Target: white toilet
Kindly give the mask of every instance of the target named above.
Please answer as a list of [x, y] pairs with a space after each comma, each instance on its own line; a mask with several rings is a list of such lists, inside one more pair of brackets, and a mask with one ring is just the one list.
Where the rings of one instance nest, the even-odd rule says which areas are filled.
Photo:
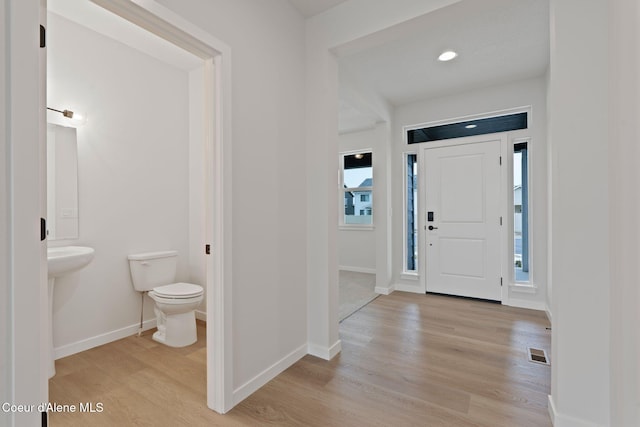
[[197, 341], [195, 317], [195, 310], [201, 303], [204, 291], [201, 286], [188, 283], [174, 283], [177, 263], [177, 251], [164, 251], [128, 255], [134, 289], [141, 292], [147, 292], [156, 303], [154, 308], [157, 319], [157, 330], [153, 335], [154, 340], [172, 347], [182, 347], [190, 345]]

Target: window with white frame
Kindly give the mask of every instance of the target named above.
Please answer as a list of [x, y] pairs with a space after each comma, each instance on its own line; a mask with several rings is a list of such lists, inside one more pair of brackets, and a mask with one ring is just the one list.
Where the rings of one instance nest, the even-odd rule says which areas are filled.
[[345, 153], [341, 155], [342, 185], [342, 189], [344, 204], [342, 208], [341, 225], [356, 226], [369, 226], [373, 225], [373, 206], [372, 202], [373, 188], [373, 183], [372, 152], [368, 151], [358, 152]]
[[517, 142], [513, 147], [513, 250], [514, 260], [513, 260], [516, 283], [523, 283], [529, 282], [529, 148], [527, 142]]
[[514, 185], [513, 194], [513, 200], [514, 228], [513, 232], [514, 242], [514, 273], [516, 283], [525, 283], [530, 281], [530, 244], [529, 221], [529, 186], [528, 171], [529, 167], [528, 154], [528, 142], [517, 142], [514, 146], [513, 166], [514, 174], [513, 181]]
[[418, 272], [418, 203], [418, 171], [417, 154], [407, 153], [404, 158], [405, 207], [405, 250], [404, 271], [414, 273]]

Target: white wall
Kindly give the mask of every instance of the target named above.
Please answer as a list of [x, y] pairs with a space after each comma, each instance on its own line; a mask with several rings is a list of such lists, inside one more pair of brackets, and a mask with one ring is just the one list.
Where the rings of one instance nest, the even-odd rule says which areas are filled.
[[[617, 2], [552, 1], [552, 42], [550, 80], [550, 120], [553, 184], [552, 220], [553, 224], [553, 319], [552, 412], [557, 427], [602, 425], [621, 426], [637, 426], [640, 421], [640, 382], [638, 318], [640, 303], [638, 292], [639, 269], [637, 261], [640, 256], [638, 222], [639, 207], [638, 188], [638, 112], [640, 101], [638, 71], [640, 67], [638, 21], [638, 2], [625, 0]], [[569, 210], [578, 208], [581, 214], [580, 218], [571, 219]], [[595, 56], [601, 56], [608, 61], [590, 61]], [[575, 7], [581, 7], [580, 18], [575, 15]]]
[[[11, 379], [11, 365], [13, 358], [11, 352], [11, 320], [10, 289], [11, 283], [10, 279], [9, 256], [9, 207], [7, 202], [9, 198], [9, 160], [7, 156], [10, 147], [7, 132], [1, 132], [0, 137], [0, 169], [1, 173], [0, 184], [0, 241], [3, 242], [0, 246], [0, 314], [0, 364], [0, 401], [7, 402], [11, 400], [11, 391], [13, 387]], [[7, 40], [4, 33], [0, 37], [0, 106], [8, 106], [7, 90], [9, 83], [6, 73], [6, 64], [5, 60], [8, 56]], [[0, 21], [4, 25], [8, 19], [6, 12], [7, 3], [3, 0], [0, 3]], [[0, 118], [0, 129], [7, 129], [7, 114], [8, 108], [3, 108]], [[9, 414], [0, 414], [0, 426], [4, 427], [9, 425]]]
[[612, 2], [609, 18], [610, 37], [609, 62], [611, 66], [609, 93], [610, 110], [609, 115], [612, 124], [609, 130], [610, 149], [609, 156], [610, 225], [611, 305], [611, 426], [636, 426], [640, 424], [640, 327], [640, 291], [637, 286], [640, 281], [640, 268], [637, 261], [640, 257], [640, 224], [640, 204], [638, 196], [640, 177], [638, 170], [640, 127], [637, 119], [640, 113], [640, 28], [638, 21], [640, 14], [640, 5], [634, 0]]
[[233, 153], [232, 167], [233, 265], [233, 381], [238, 397], [272, 375], [272, 366], [284, 367], [306, 353], [306, 263], [306, 205], [303, 200], [307, 191], [304, 136], [304, 20], [286, 1], [238, 0], [161, 0], [162, 4], [224, 42], [232, 50], [232, 110], [224, 113], [232, 115]]
[[352, 228], [350, 229], [341, 229], [338, 233], [339, 255], [339, 269], [349, 271], [355, 271], [371, 273], [375, 273], [376, 267], [376, 262], [375, 229], [359, 230]]
[[346, 227], [339, 229], [338, 234], [338, 259], [339, 269], [376, 272], [376, 230], [378, 218], [378, 206], [384, 205], [377, 197], [378, 193], [376, 185], [377, 181], [384, 182], [379, 171], [380, 160], [386, 157], [385, 146], [387, 142], [386, 137], [387, 124], [379, 124], [373, 129], [347, 133], [339, 135], [339, 148], [340, 152], [372, 149], [374, 191], [373, 196], [373, 212], [374, 228], [362, 230]]
[[[72, 275], [57, 279], [53, 305], [54, 345], [59, 356], [73, 351], [77, 342], [139, 324], [141, 295], [133, 290], [127, 258], [130, 253], [171, 249], [179, 250], [178, 280], [189, 280], [189, 167], [188, 77], [186, 73], [56, 15], [49, 13], [48, 105], [54, 108], [71, 108], [86, 112], [89, 121], [78, 129], [79, 218], [80, 238], [76, 241], [49, 242], [51, 246], [77, 243], [95, 248], [95, 258], [88, 267]], [[147, 298], [145, 306], [145, 320], [154, 318], [152, 301]]]
[[573, 426], [611, 426], [610, 373], [611, 369], [610, 312], [612, 284], [610, 280], [610, 230], [616, 228], [609, 223], [609, 157], [611, 150], [609, 143], [608, 103], [609, 71], [607, 60], [608, 50], [608, 6], [606, 1], [551, 0], [550, 111], [550, 148], [552, 152], [553, 195], [552, 204], [553, 233], [551, 243], [553, 252], [552, 345], [552, 404], [556, 427]]
[[[10, 288], [10, 254], [9, 237], [10, 231], [8, 211], [10, 206], [9, 185], [9, 163], [7, 155], [10, 145], [7, 132], [1, 132], [0, 137], [0, 171], [1, 175], [0, 184], [0, 239], [1, 243], [0, 248], [0, 314], [0, 355], [0, 402], [10, 401], [12, 388], [11, 373], [11, 332], [10, 327], [11, 323]], [[0, 37], [0, 105], [4, 106], [0, 116], [0, 129], [7, 129], [8, 119], [7, 121], [8, 103], [7, 90], [8, 82], [6, 74], [6, 65], [5, 60], [8, 54], [7, 42], [4, 32]], [[0, 0], [0, 22], [7, 22], [6, 9], [7, 5], [5, 0]], [[0, 413], [0, 426], [9, 426], [9, 414]]]
[[[520, 138], [530, 137], [529, 151], [530, 173], [530, 211], [532, 283], [537, 287], [533, 292], [520, 292], [515, 288], [509, 287], [508, 304], [540, 309], [546, 309], [546, 298], [547, 260], [546, 256], [547, 240], [546, 235], [547, 213], [547, 144], [546, 83], [542, 77], [509, 83], [499, 86], [489, 87], [441, 98], [425, 100], [397, 107], [395, 115], [392, 166], [393, 170], [392, 179], [394, 212], [404, 213], [403, 198], [403, 152], [416, 151], [416, 147], [404, 143], [402, 127], [406, 126], [479, 114], [526, 106], [531, 106], [528, 129], [508, 133], [510, 141]], [[393, 279], [396, 286], [407, 291], [424, 292], [419, 281], [411, 280], [402, 277], [403, 262], [403, 214], [393, 216]], [[423, 255], [420, 255], [419, 264], [424, 265]], [[508, 225], [512, 227], [512, 218]]]

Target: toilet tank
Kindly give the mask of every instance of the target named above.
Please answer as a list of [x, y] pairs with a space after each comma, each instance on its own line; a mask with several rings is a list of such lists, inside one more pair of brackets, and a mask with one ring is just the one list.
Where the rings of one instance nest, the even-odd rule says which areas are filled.
[[174, 283], [176, 274], [177, 260], [178, 251], [162, 251], [160, 252], [153, 252], [136, 254], [132, 254], [128, 256], [133, 285], [137, 291], [150, 291], [155, 287]]

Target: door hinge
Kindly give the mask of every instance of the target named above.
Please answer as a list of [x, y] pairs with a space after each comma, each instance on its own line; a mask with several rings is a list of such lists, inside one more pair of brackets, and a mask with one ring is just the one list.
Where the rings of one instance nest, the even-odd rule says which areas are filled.
[[43, 218], [41, 218], [40, 221], [40, 240], [43, 241], [46, 239], [47, 235], [46, 220]]
[[501, 276], [500, 281], [501, 288], [503, 285], [503, 279]]
[[503, 218], [501, 215], [499, 219], [500, 226], [504, 225], [503, 224]]
[[210, 255], [210, 251], [211, 249], [209, 244], [206, 244], [205, 247], [205, 254]]
[[500, 156], [499, 159], [499, 164], [502, 165], [502, 156]]
[[42, 48], [46, 47], [46, 30], [44, 26], [40, 25], [40, 48]]

